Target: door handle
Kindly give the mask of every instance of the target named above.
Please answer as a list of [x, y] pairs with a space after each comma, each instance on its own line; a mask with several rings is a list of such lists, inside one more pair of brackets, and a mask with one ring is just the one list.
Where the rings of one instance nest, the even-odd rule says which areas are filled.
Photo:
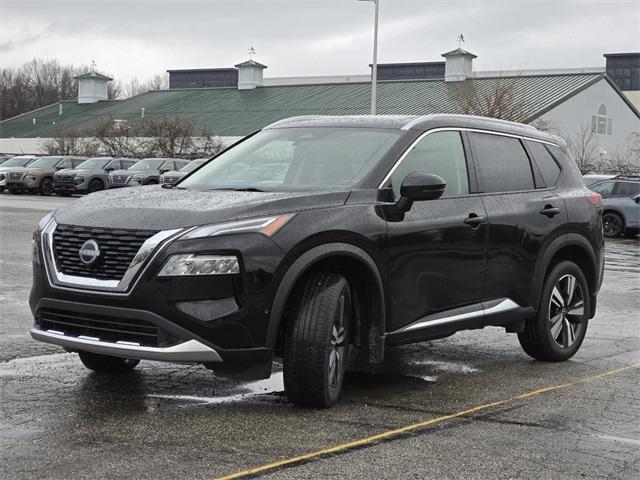
[[547, 204], [539, 213], [548, 217], [549, 218], [551, 218], [556, 215], [560, 213], [560, 209], [549, 204]]
[[474, 213], [470, 213], [468, 217], [464, 220], [464, 223], [472, 227], [472, 228], [476, 228], [481, 224], [486, 222], [486, 218], [485, 217], [481, 217]]

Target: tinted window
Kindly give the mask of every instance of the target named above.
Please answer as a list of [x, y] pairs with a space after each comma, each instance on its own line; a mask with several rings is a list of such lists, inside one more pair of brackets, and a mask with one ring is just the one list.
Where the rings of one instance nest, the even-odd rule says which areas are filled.
[[467, 169], [461, 137], [459, 132], [452, 131], [450, 132], [438, 132], [427, 135], [417, 143], [405, 157], [393, 173], [391, 179], [391, 185], [396, 199], [400, 197], [400, 186], [405, 177], [412, 172], [420, 172], [438, 175], [445, 180], [446, 186], [443, 197], [465, 194], [469, 193]]
[[640, 183], [621, 181], [615, 183], [613, 190], [613, 195], [623, 197], [630, 196], [628, 197], [634, 196], [640, 192]]
[[555, 160], [546, 148], [544, 144], [532, 141], [527, 141], [528, 146], [533, 156], [535, 162], [542, 176], [545, 185], [541, 185], [538, 187], [551, 187], [556, 185], [560, 174], [560, 168]]
[[497, 135], [477, 133], [470, 133], [469, 136], [474, 154], [479, 186], [479, 190], [486, 193], [495, 192], [504, 192], [534, 189], [534, 182], [530, 163], [525, 150], [519, 139]]
[[615, 182], [611, 181], [601, 182], [596, 184], [589, 187], [592, 191], [599, 193], [604, 198], [611, 196], [612, 192]]

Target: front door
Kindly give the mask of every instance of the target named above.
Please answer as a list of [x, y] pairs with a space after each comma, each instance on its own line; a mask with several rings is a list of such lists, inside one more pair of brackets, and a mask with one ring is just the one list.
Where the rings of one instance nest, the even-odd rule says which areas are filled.
[[418, 321], [424, 317], [454, 308], [481, 302], [483, 293], [487, 231], [486, 215], [480, 196], [476, 194], [470, 194], [469, 170], [460, 132], [452, 130], [429, 133], [413, 146], [390, 177], [388, 186], [392, 187], [396, 201], [400, 195], [400, 185], [407, 174], [415, 171], [440, 175], [446, 182], [446, 188], [442, 197], [436, 200], [415, 202], [403, 218], [389, 219], [385, 249], [388, 253], [388, 282], [390, 305], [388, 328], [393, 331]]

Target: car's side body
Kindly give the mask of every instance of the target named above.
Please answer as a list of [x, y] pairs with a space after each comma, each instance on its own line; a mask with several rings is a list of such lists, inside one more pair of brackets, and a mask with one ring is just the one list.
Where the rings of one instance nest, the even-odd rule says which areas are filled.
[[[591, 297], [589, 319], [595, 314], [596, 295], [601, 284], [604, 258], [600, 211], [583, 183], [576, 167], [568, 160], [557, 138], [527, 126], [475, 117], [433, 114], [425, 117], [310, 117], [280, 121], [267, 128], [367, 128], [399, 131], [398, 139], [354, 188], [342, 190], [278, 192], [178, 190], [148, 187], [134, 192], [120, 191], [90, 195], [82, 205], [70, 204], [46, 221], [36, 236], [34, 282], [29, 304], [36, 319], [32, 336], [70, 348], [122, 356], [202, 362], [220, 371], [247, 378], [268, 377], [274, 355], [282, 351], [284, 328], [296, 311], [300, 290], [313, 272], [335, 271], [350, 283], [356, 305], [353, 341], [363, 360], [381, 362], [387, 345], [440, 338], [461, 330], [497, 325], [515, 333], [523, 330], [525, 321], [538, 311], [542, 284], [551, 267], [568, 258], [583, 268]], [[68, 274], [79, 270], [71, 263], [67, 274], [59, 270], [71, 257], [56, 260], [56, 241], [94, 235], [99, 244], [104, 225], [124, 235], [143, 235], [148, 247], [119, 280], [108, 282]], [[438, 140], [459, 152], [456, 172], [465, 175], [463, 192], [401, 208], [393, 192], [410, 156], [424, 143]], [[159, 328], [169, 347], [138, 348], [56, 335], [58, 320], [66, 317], [104, 319], [126, 318]], [[239, 258], [239, 274], [203, 277], [159, 277], [159, 270], [172, 255], [219, 251]], [[498, 192], [483, 171], [492, 160], [486, 157], [503, 139], [528, 169], [529, 180], [520, 189]], [[286, 215], [286, 224], [273, 236], [245, 230], [199, 238], [188, 237], [192, 227], [277, 215]], [[195, 346], [192, 350], [175, 351], [175, 344]], [[138, 215], [127, 215], [124, 209], [133, 204]], [[96, 223], [95, 210], [102, 208], [100, 222]]]
[[4, 191], [6, 187], [7, 177], [7, 172], [12, 169], [18, 167], [24, 167], [31, 163], [39, 157], [32, 155], [21, 155], [19, 156], [11, 157], [6, 159], [0, 167], [0, 192]]
[[[640, 206], [637, 199], [640, 195], [640, 177], [632, 176], [619, 175], [609, 177], [588, 185], [590, 189], [598, 193], [603, 197], [605, 225], [605, 235], [610, 236], [616, 236], [622, 233], [628, 236], [632, 236], [640, 233]], [[610, 227], [609, 222], [620, 223], [614, 231]]]

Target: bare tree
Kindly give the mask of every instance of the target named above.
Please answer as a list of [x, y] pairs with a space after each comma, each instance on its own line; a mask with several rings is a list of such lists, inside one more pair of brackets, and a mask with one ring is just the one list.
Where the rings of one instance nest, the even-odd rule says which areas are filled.
[[606, 162], [605, 167], [608, 173], [623, 175], [628, 175], [640, 173], [640, 134], [634, 132], [628, 137], [625, 145], [616, 149], [611, 155], [610, 159]]
[[140, 131], [139, 127], [130, 125], [128, 121], [110, 117], [106, 117], [96, 122], [86, 133], [87, 136], [95, 138], [101, 152], [111, 156], [135, 157], [145, 155], [140, 146]]
[[97, 156], [99, 149], [99, 144], [95, 138], [89, 138], [83, 137], [81, 133], [73, 130], [57, 130], [53, 137], [48, 140], [42, 145], [47, 155], [70, 155]]
[[590, 127], [586, 125], [566, 137], [567, 147], [569, 155], [573, 158], [582, 174], [599, 170], [602, 166], [599, 157], [597, 145], [592, 133]]
[[157, 74], [145, 81], [141, 81], [136, 77], [135, 77], [122, 87], [122, 91], [121, 94], [123, 98], [127, 98], [154, 90], [167, 90], [169, 85], [168, 80], [168, 76], [165, 74]]
[[511, 76], [486, 79], [477, 79], [470, 81], [452, 82], [446, 86], [450, 100], [455, 104], [460, 113], [522, 122], [527, 120], [527, 104], [518, 92], [519, 82], [519, 76]]

